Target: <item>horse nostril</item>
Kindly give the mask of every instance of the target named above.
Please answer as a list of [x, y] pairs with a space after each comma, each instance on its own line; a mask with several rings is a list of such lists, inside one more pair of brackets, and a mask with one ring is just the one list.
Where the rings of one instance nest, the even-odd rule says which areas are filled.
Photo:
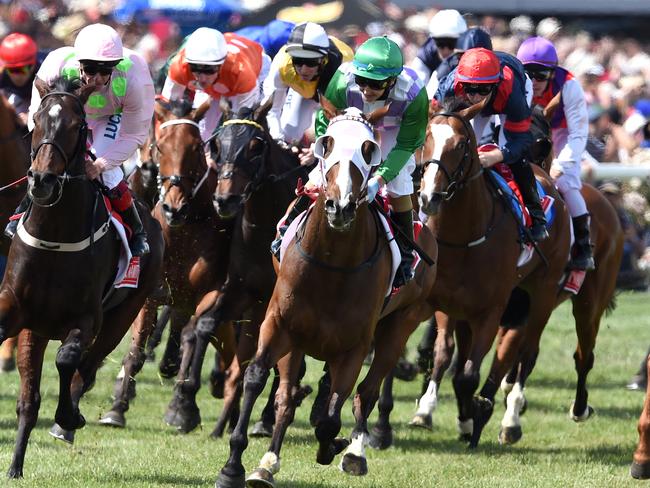
[[349, 201], [342, 210], [344, 214], [348, 215], [352, 215], [355, 213], [356, 207], [356, 202], [354, 201]]
[[327, 199], [325, 203], [325, 208], [328, 213], [335, 213], [337, 210], [337, 205], [334, 201], [333, 199]]
[[167, 203], [163, 203], [162, 206], [163, 212], [167, 213], [171, 213], [172, 211], [171, 207]]

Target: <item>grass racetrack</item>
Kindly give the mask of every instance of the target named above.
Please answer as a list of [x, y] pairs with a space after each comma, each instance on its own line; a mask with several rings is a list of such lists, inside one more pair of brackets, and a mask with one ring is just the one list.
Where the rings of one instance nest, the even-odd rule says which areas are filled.
[[[616, 487], [640, 485], [629, 476], [629, 467], [638, 437], [636, 429], [644, 394], [624, 389], [650, 343], [650, 313], [647, 294], [619, 294], [617, 311], [602, 320], [595, 353], [595, 365], [588, 379], [590, 402], [597, 414], [585, 423], [577, 424], [567, 418], [576, 382], [573, 357], [577, 338], [569, 304], [564, 304], [553, 314], [544, 335], [536, 368], [527, 385], [528, 410], [522, 418], [523, 438], [516, 446], [499, 446], [497, 436], [504, 410], [502, 396], [498, 396], [494, 414], [484, 431], [480, 446], [470, 453], [457, 439], [455, 401], [450, 379], [443, 380], [432, 432], [408, 427], [422, 378], [409, 383], [395, 380], [396, 400], [392, 416], [396, 445], [385, 452], [368, 449], [369, 475], [354, 479], [338, 470], [339, 455], [332, 466], [320, 466], [314, 461], [317, 445], [307, 418], [314, 394], [305, 400], [284, 440], [281, 471], [274, 477], [279, 487], [509, 487]], [[35, 487], [172, 487], [191, 486], [212, 487], [229, 451], [227, 438], [216, 441], [208, 439], [221, 407], [221, 400], [214, 400], [204, 386], [197, 396], [204, 426], [187, 435], [180, 435], [161, 420], [171, 396], [172, 382], [159, 379], [156, 363], [147, 363], [137, 379], [137, 396], [127, 414], [127, 429], [121, 430], [100, 426], [96, 420], [109, 408], [113, 382], [131, 335], [109, 357], [98, 376], [96, 386], [81, 402], [81, 410], [89, 424], [78, 432], [73, 447], [55, 440], [47, 434], [53, 420], [58, 391], [58, 378], [54, 360], [57, 344], [51, 343], [47, 351], [41, 388], [42, 402], [39, 421], [31, 436], [25, 462], [25, 478], [20, 481], [1, 481], [0, 486]], [[17, 372], [0, 375], [0, 464], [5, 473], [11, 461], [16, 429], [15, 405], [19, 384]], [[251, 439], [243, 460], [249, 473], [267, 449], [269, 439]], [[310, 359], [305, 382], [316, 388], [322, 364]], [[349, 436], [353, 425], [350, 400], [344, 406], [342, 436]], [[422, 328], [409, 341], [409, 358], [413, 359]], [[259, 399], [252, 419], [257, 420], [265, 399]], [[483, 366], [482, 383], [491, 359], [491, 353]], [[210, 367], [207, 362], [203, 370], [206, 380]], [[207, 359], [212, 363], [212, 350]]]

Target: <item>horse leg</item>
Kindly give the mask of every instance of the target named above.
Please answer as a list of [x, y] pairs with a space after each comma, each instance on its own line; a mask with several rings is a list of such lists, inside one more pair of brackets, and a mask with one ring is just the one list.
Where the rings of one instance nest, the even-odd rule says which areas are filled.
[[8, 338], [0, 347], [0, 373], [9, 372], [13, 371], [16, 367], [15, 355], [15, 351], [17, 342], [17, 336], [12, 338]]
[[298, 388], [298, 381], [304, 354], [293, 351], [279, 361], [277, 366], [280, 379], [275, 401], [275, 416], [277, 421], [273, 429], [272, 437], [269, 448], [262, 458], [257, 468], [246, 478], [247, 486], [257, 486], [257, 482], [262, 486], [274, 486], [273, 476], [280, 471], [280, 452], [287, 428], [293, 420], [296, 406], [295, 394]]
[[331, 376], [329, 372], [329, 368], [327, 362], [323, 366], [323, 374], [319, 381], [317, 394], [310, 413], [310, 426], [315, 427], [320, 417], [326, 408], [331, 388]]
[[241, 365], [245, 365], [254, 353], [255, 345], [250, 343], [250, 341], [242, 341], [244, 336], [243, 333], [237, 346], [237, 354], [231, 363], [228, 369], [228, 375], [224, 387], [224, 400], [222, 410], [213, 431], [210, 436], [214, 438], [222, 437], [226, 426], [232, 416], [232, 412], [237, 409], [237, 405], [241, 396], [242, 380], [246, 367]]
[[421, 340], [417, 347], [418, 355], [417, 363], [420, 370], [423, 374], [423, 379], [421, 391], [421, 395], [424, 395], [428, 388], [431, 377], [433, 367], [434, 355], [434, 349], [438, 332], [438, 329], [435, 315], [430, 318], [428, 322]]
[[212, 397], [216, 399], [223, 399], [227, 370], [227, 366], [218, 350], [215, 350], [214, 361], [213, 367], [210, 373], [209, 380], [209, 390]]
[[191, 317], [181, 332], [181, 348], [182, 353], [179, 370], [176, 379], [171, 400], [164, 415], [164, 420], [168, 425], [176, 427], [180, 426], [182, 418], [179, 412], [179, 407], [183, 400], [183, 393], [181, 386], [189, 374], [191, 360], [194, 350], [196, 339], [194, 332], [196, 321], [195, 317]]
[[273, 433], [273, 427], [275, 423], [275, 399], [279, 387], [280, 381], [279, 373], [276, 366], [274, 369], [274, 374], [272, 383], [268, 398], [261, 414], [260, 420], [255, 424], [251, 430], [250, 435], [252, 437], [271, 437]]
[[373, 427], [370, 433], [369, 440], [369, 445], [373, 448], [383, 450], [389, 448], [393, 443], [393, 432], [390, 423], [390, 414], [394, 406], [393, 395], [393, 389], [394, 371], [390, 371], [383, 380], [381, 391], [378, 401], [378, 418], [377, 422]]
[[187, 323], [190, 315], [183, 311], [171, 310], [170, 317], [170, 324], [169, 335], [165, 346], [165, 350], [158, 366], [158, 370], [163, 378], [172, 378], [178, 374], [180, 368], [181, 356], [181, 335], [183, 328]]
[[37, 336], [30, 331], [25, 329], [20, 334], [18, 338], [18, 346], [17, 363], [21, 381], [20, 394], [17, 402], [16, 411], [18, 418], [18, 429], [12, 462], [7, 474], [8, 478], [21, 478], [23, 474], [24, 459], [30, 434], [37, 421], [41, 399], [40, 390], [40, 385], [44, 353], [49, 340]]
[[439, 388], [444, 374], [448, 369], [452, 360], [454, 348], [454, 341], [453, 337], [454, 329], [454, 321], [450, 319], [447, 315], [441, 312], [436, 312], [435, 319], [437, 326], [437, 333], [434, 346], [433, 359], [433, 368], [430, 374], [428, 383], [418, 402], [416, 413], [409, 424], [416, 427], [422, 427], [428, 429], [432, 429], [432, 415], [437, 406]]
[[144, 346], [155, 324], [157, 304], [147, 300], [138, 315], [132, 327], [132, 339], [130, 348], [123, 360], [121, 370], [115, 383], [114, 392], [114, 401], [110, 410], [100, 417], [99, 424], [104, 425], [123, 428], [126, 424], [125, 413], [129, 408], [129, 402], [135, 395], [135, 377], [144, 364], [145, 359]]
[[[650, 478], [650, 391], [646, 391], [643, 409], [640, 416], [637, 429], [639, 434], [639, 439], [638, 444], [633, 456], [633, 462], [630, 469], [631, 476], [636, 479], [646, 479]], [[646, 363], [646, 368], [650, 373], [650, 358]]]
[[258, 396], [262, 393], [269, 375], [270, 368], [290, 351], [291, 343], [289, 335], [279, 324], [279, 316], [272, 301], [264, 321], [261, 326], [257, 352], [254, 359], [249, 365], [244, 376], [243, 400], [238, 421], [230, 437], [230, 454], [216, 481], [216, 488], [241, 488], [245, 482], [244, 478], [245, 472], [242, 462], [242, 456], [248, 444], [247, 431], [254, 404]]
[[156, 320], [156, 324], [146, 343], [145, 353], [146, 361], [152, 363], [155, 359], [155, 349], [160, 344], [165, 327], [169, 321], [172, 310], [171, 306], [165, 305]]

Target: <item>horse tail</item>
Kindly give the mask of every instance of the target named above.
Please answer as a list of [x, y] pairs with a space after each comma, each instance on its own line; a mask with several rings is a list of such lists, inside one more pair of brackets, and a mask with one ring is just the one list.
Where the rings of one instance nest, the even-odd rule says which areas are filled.
[[614, 292], [611, 297], [605, 309], [605, 316], [608, 317], [613, 313], [617, 306], [617, 299], [619, 292]]

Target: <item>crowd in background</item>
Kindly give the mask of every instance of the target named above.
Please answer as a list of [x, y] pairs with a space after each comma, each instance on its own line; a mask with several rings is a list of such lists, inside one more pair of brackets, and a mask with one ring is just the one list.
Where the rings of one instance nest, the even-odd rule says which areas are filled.
[[[593, 35], [585, 31], [577, 31], [569, 24], [565, 25], [556, 18], [548, 17], [536, 23], [525, 15], [509, 18], [463, 14], [469, 27], [480, 26], [491, 35], [494, 49], [515, 54], [522, 41], [534, 35], [545, 37], [554, 42], [562, 65], [581, 81], [587, 98], [590, 128], [587, 150], [594, 160], [602, 162], [650, 165], [650, 43], [636, 39]], [[181, 29], [171, 19], [160, 17], [146, 23], [134, 21], [119, 24], [112, 16], [115, 0], [90, 1], [84, 0], [21, 0], [0, 3], [0, 39], [12, 32], [23, 32], [33, 36], [41, 50], [47, 51], [65, 45], [72, 45], [76, 33], [84, 26], [93, 22], [102, 22], [114, 26], [122, 36], [124, 45], [141, 53], [149, 64], [155, 79], [156, 73], [182, 41]], [[646, 289], [650, 272], [650, 188], [648, 177], [622, 181], [595, 181], [617, 209], [626, 233], [626, 252], [619, 282], [621, 288]], [[414, 59], [420, 46], [427, 40], [429, 21], [437, 11], [432, 9], [409, 16], [402, 12], [391, 11], [391, 4], [385, 4], [384, 9], [390, 21], [370, 23], [366, 25], [349, 25], [336, 29], [325, 26], [331, 34], [355, 48], [371, 36], [387, 35], [401, 46], [407, 66]]]

